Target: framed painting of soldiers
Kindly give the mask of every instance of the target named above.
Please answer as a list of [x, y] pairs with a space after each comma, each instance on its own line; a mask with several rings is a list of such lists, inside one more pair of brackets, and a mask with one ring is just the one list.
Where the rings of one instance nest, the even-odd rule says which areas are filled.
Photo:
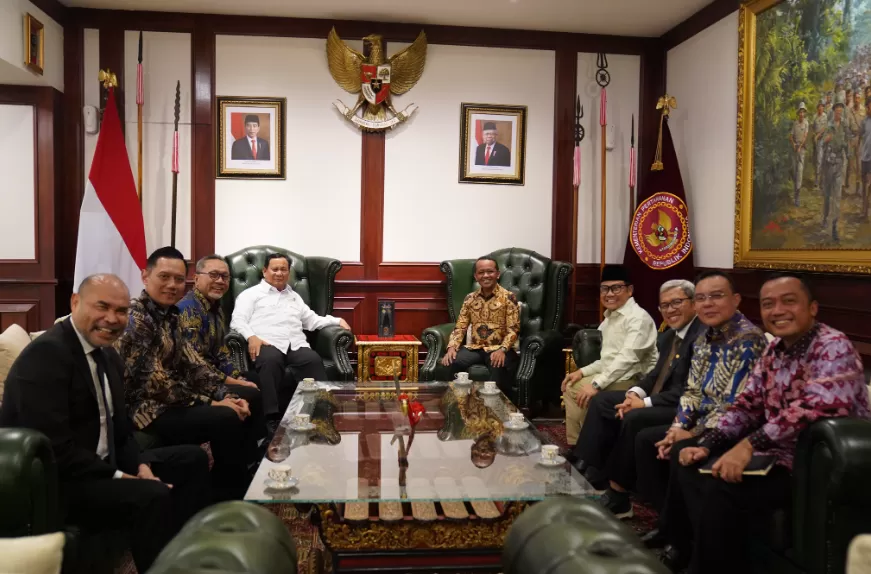
[[869, 219], [869, 191], [871, 184], [871, 4], [849, 0], [751, 0], [740, 7], [739, 34], [737, 176], [734, 257], [736, 267], [773, 268], [828, 272], [871, 273], [871, 223]]
[[286, 152], [284, 134], [286, 98], [255, 98], [219, 96], [216, 99], [217, 107], [217, 132], [216, 137], [217, 147], [217, 178], [258, 179], [286, 179]]
[[474, 183], [487, 183], [525, 185], [525, 156], [527, 107], [502, 105], [461, 103], [461, 116], [459, 172], [459, 182]]

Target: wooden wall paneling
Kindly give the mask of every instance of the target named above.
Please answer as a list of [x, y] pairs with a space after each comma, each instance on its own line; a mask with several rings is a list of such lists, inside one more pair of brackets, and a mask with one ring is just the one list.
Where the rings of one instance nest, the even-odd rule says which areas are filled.
[[63, 26], [65, 26], [68, 14], [71, 10], [57, 0], [30, 0], [31, 3], [44, 12], [51, 18]]
[[[641, 55], [640, 107], [639, 114], [637, 146], [637, 196], [642, 198], [645, 191], [646, 180], [655, 156], [659, 130], [660, 111], [655, 108], [658, 98], [665, 94], [665, 53], [662, 47], [662, 43], [657, 39], [651, 39]], [[631, 218], [633, 214], [627, 214], [627, 218]]]
[[54, 280], [18, 282], [10, 280], [0, 280], [0, 333], [11, 323], [16, 323], [29, 332], [34, 332], [46, 329], [52, 325], [55, 319], [54, 300], [55, 284]]
[[215, 248], [215, 187], [216, 163], [214, 118], [215, 78], [215, 34], [206, 24], [198, 24], [192, 31], [191, 47], [193, 96], [191, 100], [192, 110], [192, 131], [193, 139], [191, 149], [192, 158], [191, 231], [192, 237], [191, 258], [195, 261], [204, 256], [213, 253]]
[[[561, 49], [555, 55], [554, 118], [554, 150], [552, 200], [552, 238], [551, 259], [571, 262], [574, 250], [571, 244], [573, 237], [573, 228], [578, 214], [572, 212], [574, 191], [572, 179], [573, 175], [574, 135], [578, 52], [573, 50]], [[585, 119], [594, 117], [590, 110], [586, 111]], [[567, 322], [573, 321], [573, 317], [566, 317]]]
[[29, 332], [34, 332], [39, 330], [39, 300], [26, 300], [7, 302], [0, 297], [0, 332], [4, 331], [13, 324], [17, 324]]
[[715, 0], [661, 36], [664, 50], [667, 51], [680, 44], [740, 8], [741, 0]]
[[364, 278], [376, 280], [383, 255], [384, 180], [385, 157], [385, 132], [362, 132], [361, 213], [361, 256]]
[[388, 262], [379, 264], [378, 275], [378, 279], [383, 280], [389, 280], [433, 281], [445, 283], [445, 276], [440, 269], [440, 263], [416, 263]]
[[108, 69], [117, 76], [118, 85], [115, 89], [115, 96], [117, 108], [121, 123], [122, 132], [126, 132], [124, 86], [124, 60], [125, 56], [124, 27], [106, 27], [100, 28], [99, 41], [99, 70]]
[[600, 273], [599, 264], [593, 263], [589, 264], [576, 264], [573, 276], [576, 286], [576, 292], [575, 301], [568, 307], [574, 310], [575, 323], [582, 325], [594, 325], [599, 323], [599, 294], [598, 290]]

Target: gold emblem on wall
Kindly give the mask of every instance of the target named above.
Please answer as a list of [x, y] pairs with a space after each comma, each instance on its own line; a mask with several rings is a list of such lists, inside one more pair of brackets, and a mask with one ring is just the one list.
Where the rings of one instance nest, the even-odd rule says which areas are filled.
[[[365, 52], [368, 47], [368, 57], [344, 44], [333, 27], [328, 35], [327, 44], [327, 57], [330, 73], [338, 85], [350, 93], [360, 95], [352, 109], [339, 100], [334, 101], [335, 107], [350, 121], [363, 130], [378, 131], [391, 128], [408, 119], [418, 107], [411, 103], [402, 111], [396, 111], [391, 101], [391, 95], [402, 95], [409, 91], [421, 77], [425, 63], [427, 46], [426, 37], [423, 30], [412, 44], [388, 59], [384, 55], [381, 35], [370, 35], [363, 38]], [[362, 109], [362, 117], [356, 115]]]

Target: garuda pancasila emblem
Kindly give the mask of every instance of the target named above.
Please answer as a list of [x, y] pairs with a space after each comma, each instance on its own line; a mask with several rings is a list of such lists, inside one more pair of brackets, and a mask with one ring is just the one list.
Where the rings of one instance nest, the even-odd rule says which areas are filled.
[[[426, 37], [423, 30], [413, 43], [387, 60], [382, 49], [382, 39], [380, 35], [370, 35], [363, 38], [364, 47], [368, 47], [368, 58], [345, 44], [333, 28], [327, 37], [327, 56], [330, 73], [339, 86], [353, 94], [360, 94], [352, 110], [339, 100], [334, 101], [335, 107], [350, 121], [362, 129], [376, 131], [391, 128], [409, 118], [418, 107], [412, 103], [399, 113], [391, 104], [391, 95], [400, 95], [406, 93], [417, 83], [423, 72], [427, 48]], [[356, 114], [363, 107], [362, 118]], [[388, 117], [388, 110], [392, 116]]]

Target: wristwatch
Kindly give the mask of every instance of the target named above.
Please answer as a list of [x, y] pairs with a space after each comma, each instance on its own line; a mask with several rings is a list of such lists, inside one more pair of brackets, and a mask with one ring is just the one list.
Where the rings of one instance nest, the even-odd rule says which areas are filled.
[[594, 381], [591, 384], [591, 385], [594, 389], [598, 391], [602, 390], [602, 388], [599, 384], [598, 382]]

